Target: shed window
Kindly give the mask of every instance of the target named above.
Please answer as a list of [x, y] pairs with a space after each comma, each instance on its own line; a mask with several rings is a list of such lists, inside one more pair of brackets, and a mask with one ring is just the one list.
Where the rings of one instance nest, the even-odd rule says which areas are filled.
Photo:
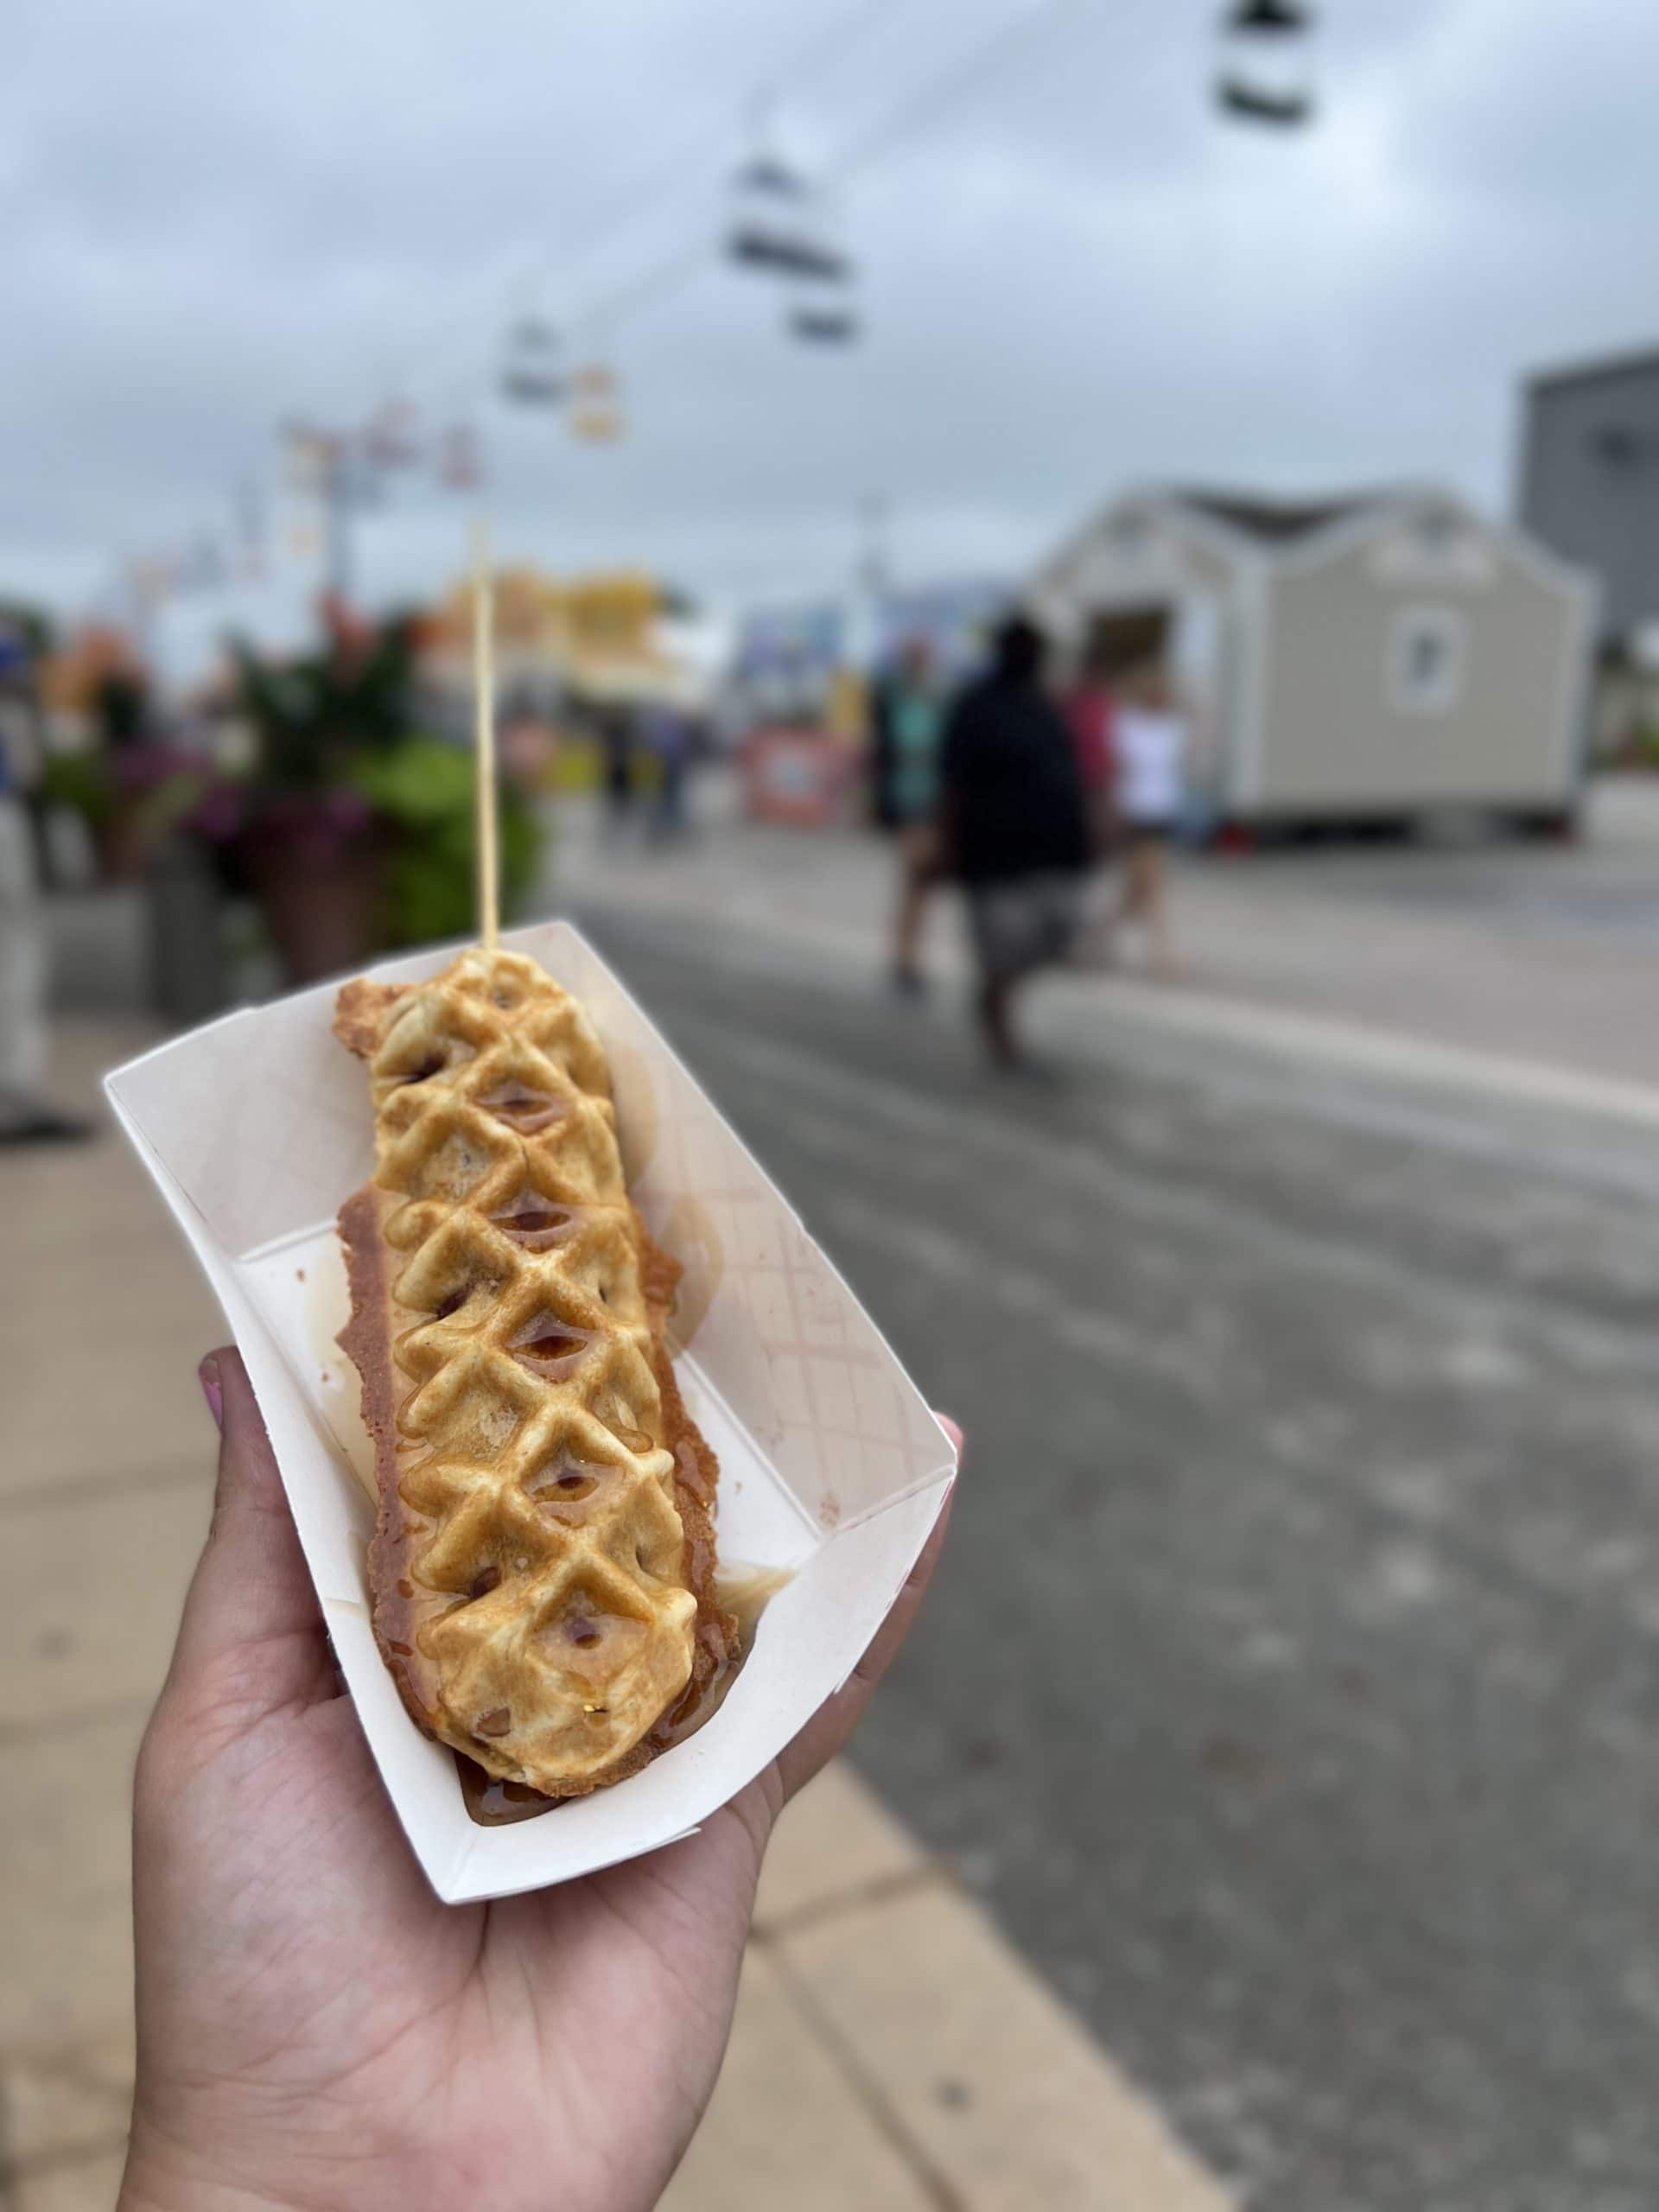
[[1389, 653], [1389, 683], [1390, 700], [1396, 712], [1416, 715], [1440, 715], [1449, 712], [1460, 697], [1464, 682], [1465, 630], [1463, 616], [1452, 608], [1419, 605], [1402, 609], [1395, 618]]

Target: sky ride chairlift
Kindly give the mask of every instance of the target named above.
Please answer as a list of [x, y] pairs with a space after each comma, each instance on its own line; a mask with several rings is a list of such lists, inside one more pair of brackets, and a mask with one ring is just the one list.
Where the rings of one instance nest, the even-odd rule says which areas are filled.
[[598, 444], [615, 442], [625, 435], [626, 425], [616, 372], [597, 360], [577, 367], [568, 380], [571, 405], [567, 424], [571, 435], [582, 443]]
[[536, 315], [522, 315], [509, 330], [500, 378], [501, 394], [512, 404], [530, 407], [557, 408], [563, 404], [568, 395], [568, 381], [561, 365], [561, 340], [553, 327]]
[[838, 346], [855, 341], [861, 329], [855, 306], [842, 288], [851, 285], [855, 264], [836, 240], [819, 194], [804, 174], [775, 155], [763, 150], [745, 164], [734, 179], [732, 218], [727, 242], [727, 255], [737, 266], [785, 282], [790, 296], [785, 326], [791, 338], [809, 346]]
[[1235, 0], [1221, 25], [1222, 65], [1216, 86], [1216, 99], [1223, 112], [1236, 120], [1293, 130], [1309, 122], [1316, 111], [1306, 41], [1313, 27], [1313, 11], [1296, 0]]
[[836, 282], [845, 281], [851, 273], [850, 261], [825, 237], [813, 188], [804, 175], [774, 155], [761, 153], [744, 165], [734, 180], [732, 219], [727, 242], [728, 257], [739, 265], [765, 274]]

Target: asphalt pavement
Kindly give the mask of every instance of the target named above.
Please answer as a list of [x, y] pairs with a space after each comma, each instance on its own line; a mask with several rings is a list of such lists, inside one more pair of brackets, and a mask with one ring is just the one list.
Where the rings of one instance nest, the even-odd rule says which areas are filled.
[[606, 909], [588, 926], [840, 1262], [924, 1387], [970, 1437], [950, 1553], [923, 1624], [859, 1740], [855, 1758], [887, 1801], [984, 1896], [1004, 1929], [1249, 2204], [1288, 2212], [1645, 2212], [1659, 2199], [1654, 2058], [1659, 2028], [1659, 1132], [1545, 1105], [1254, 1052], [1240, 1041], [1103, 1024], [1052, 1085], [1007, 1084], [982, 1072], [951, 1006], [913, 1014], [849, 969], [721, 925]]

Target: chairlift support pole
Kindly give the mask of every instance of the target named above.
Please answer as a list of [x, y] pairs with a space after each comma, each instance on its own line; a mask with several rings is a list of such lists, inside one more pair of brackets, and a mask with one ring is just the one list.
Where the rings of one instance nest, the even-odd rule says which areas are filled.
[[342, 607], [349, 604], [355, 567], [352, 538], [352, 512], [354, 503], [354, 488], [352, 480], [352, 458], [347, 439], [331, 436], [327, 448], [322, 481], [328, 592]]
[[308, 422], [287, 422], [278, 434], [290, 446], [308, 448], [315, 459], [315, 493], [321, 509], [325, 576], [327, 591], [343, 604], [348, 604], [357, 570], [353, 532], [353, 510], [362, 503], [357, 469], [356, 435], [353, 431], [325, 428]]

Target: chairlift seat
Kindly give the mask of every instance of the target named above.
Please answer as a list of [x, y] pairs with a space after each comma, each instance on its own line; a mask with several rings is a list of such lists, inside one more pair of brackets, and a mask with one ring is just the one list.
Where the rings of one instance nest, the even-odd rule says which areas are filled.
[[789, 314], [788, 327], [791, 336], [809, 344], [844, 344], [855, 341], [861, 334], [858, 321], [851, 310], [832, 307], [798, 306]]
[[505, 398], [523, 405], [556, 407], [563, 403], [568, 384], [558, 365], [563, 345], [556, 329], [537, 316], [523, 315], [511, 327], [499, 386]]
[[850, 258], [839, 250], [819, 204], [817, 192], [807, 175], [774, 155], [762, 152], [740, 169], [734, 179], [732, 215], [726, 244], [727, 256], [736, 264], [766, 274], [821, 283], [844, 283], [851, 273]]
[[1227, 16], [1224, 27], [1228, 31], [1279, 35], [1305, 33], [1311, 26], [1310, 12], [1294, 0], [1239, 0], [1239, 3]]
[[1313, 111], [1313, 100], [1305, 93], [1274, 93], [1236, 75], [1225, 75], [1217, 82], [1217, 97], [1224, 110], [1240, 118], [1281, 127], [1295, 127], [1308, 122]]

